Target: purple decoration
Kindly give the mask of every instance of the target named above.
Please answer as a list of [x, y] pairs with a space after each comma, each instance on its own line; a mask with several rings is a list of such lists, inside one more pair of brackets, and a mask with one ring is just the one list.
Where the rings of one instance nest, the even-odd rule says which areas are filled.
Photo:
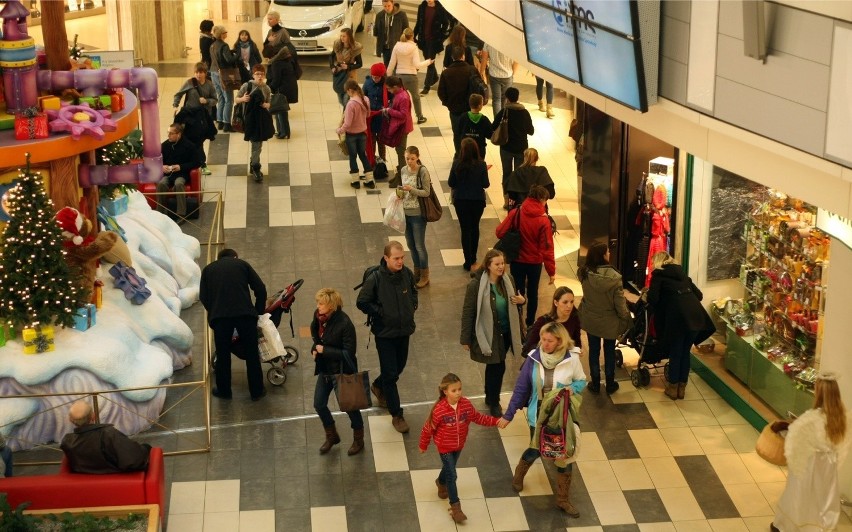
[[4, 93], [7, 104], [7, 113], [12, 114], [29, 107], [37, 106], [38, 102], [37, 75], [37, 64], [21, 67], [11, 67], [3, 69]]
[[[78, 140], [83, 133], [88, 134], [99, 140], [103, 140], [106, 131], [114, 131], [118, 128], [116, 124], [110, 117], [112, 112], [108, 110], [95, 110], [87, 105], [66, 105], [57, 110], [48, 110], [47, 114], [50, 121], [49, 126], [51, 132], [70, 132], [73, 139]], [[74, 122], [73, 115], [80, 112], [84, 113], [89, 116], [90, 121]]]
[[3, 30], [4, 40], [9, 41], [15, 41], [24, 39], [28, 37], [26, 20], [30, 13], [28, 9], [18, 0], [8, 0], [2, 10], [0, 10], [0, 18], [3, 18]]

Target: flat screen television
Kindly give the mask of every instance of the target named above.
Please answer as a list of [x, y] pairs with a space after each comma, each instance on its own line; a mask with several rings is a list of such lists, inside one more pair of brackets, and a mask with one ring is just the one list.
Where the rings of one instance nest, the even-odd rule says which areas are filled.
[[[520, 0], [528, 58], [530, 62], [634, 109], [644, 112], [648, 109], [648, 90], [644, 68], [638, 3], [633, 0]], [[656, 42], [658, 31], [648, 37]], [[656, 84], [654, 84], [654, 99], [656, 99]]]

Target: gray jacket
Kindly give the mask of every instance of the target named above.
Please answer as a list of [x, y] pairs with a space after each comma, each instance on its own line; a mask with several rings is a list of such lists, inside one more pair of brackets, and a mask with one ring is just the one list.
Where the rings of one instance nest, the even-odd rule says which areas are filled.
[[[503, 343], [503, 336], [499, 332], [499, 326], [495, 295], [491, 294], [490, 301], [493, 320], [493, 330], [495, 334], [491, 340], [492, 356], [484, 356], [476, 338], [477, 306], [477, 301], [481, 276], [487, 274], [482, 270], [473, 275], [466, 289], [462, 312], [460, 341], [461, 345], [470, 345], [470, 356], [473, 361], [488, 364], [494, 364], [504, 361], [510, 349], [514, 355], [522, 355], [522, 346], [518, 311], [518, 307], [510, 302], [509, 309], [511, 345], [506, 347]], [[507, 270], [504, 275], [511, 277]]]
[[632, 319], [624, 297], [621, 274], [614, 268], [609, 265], [598, 267], [596, 271], [589, 271], [586, 279], [582, 281], [583, 296], [578, 310], [583, 329], [588, 333], [606, 339], [615, 339], [630, 327]]
[[408, 18], [406, 13], [401, 11], [399, 7], [396, 5], [390, 14], [381, 9], [375, 16], [373, 35], [376, 39], [376, 55], [381, 56], [384, 49], [392, 50], [396, 43], [400, 40], [403, 30], [409, 26]]

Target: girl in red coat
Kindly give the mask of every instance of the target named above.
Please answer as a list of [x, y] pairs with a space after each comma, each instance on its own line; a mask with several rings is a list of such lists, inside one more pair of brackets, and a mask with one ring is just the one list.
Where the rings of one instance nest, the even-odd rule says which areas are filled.
[[439, 397], [422, 429], [419, 447], [421, 453], [426, 453], [431, 438], [433, 438], [440, 454], [443, 467], [436, 481], [439, 499], [449, 499], [451, 506], [448, 511], [455, 522], [460, 523], [466, 521], [466, 516], [461, 510], [456, 483], [457, 478], [456, 465], [466, 440], [470, 423], [475, 423], [485, 426], [499, 426], [503, 428], [509, 423], [499, 418], [479, 413], [468, 399], [462, 396], [460, 377], [450, 372], [442, 380], [439, 386]]

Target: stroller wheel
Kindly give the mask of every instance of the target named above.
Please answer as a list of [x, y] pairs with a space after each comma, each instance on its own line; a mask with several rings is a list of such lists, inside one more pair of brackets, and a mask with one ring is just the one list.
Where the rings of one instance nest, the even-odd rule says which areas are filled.
[[267, 371], [267, 379], [272, 385], [279, 386], [283, 385], [287, 378], [286, 373], [283, 368], [273, 367]]
[[285, 345], [285, 355], [281, 358], [283, 358], [286, 365], [294, 364], [299, 358], [299, 351], [294, 347], [289, 345]]
[[633, 370], [630, 375], [631, 379], [631, 383], [632, 383], [634, 387], [639, 388], [641, 385], [641, 375], [639, 370], [637, 369], [638, 370]]
[[670, 366], [668, 362], [667, 362], [664, 367], [664, 375], [666, 383], [671, 382], [669, 379], [670, 370]]
[[641, 374], [641, 385], [642, 387], [646, 387], [649, 385], [650, 381], [650, 371], [646, 367], [645, 369], [644, 367], [639, 369], [639, 370]]
[[616, 349], [615, 352], [615, 360], [616, 366], [620, 368], [623, 367], [624, 359], [622, 351], [620, 349]]

